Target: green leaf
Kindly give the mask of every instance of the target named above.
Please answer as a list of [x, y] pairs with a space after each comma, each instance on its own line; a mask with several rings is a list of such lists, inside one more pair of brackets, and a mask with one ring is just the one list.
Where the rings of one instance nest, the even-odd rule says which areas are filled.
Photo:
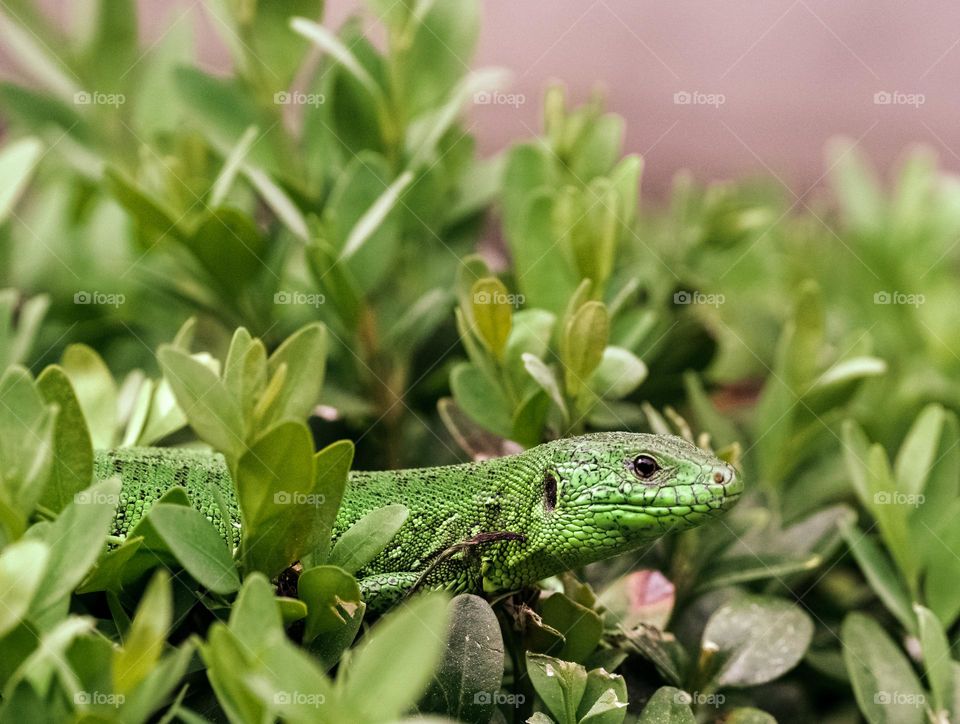
[[544, 652], [566, 661], [585, 663], [600, 642], [603, 631], [603, 623], [598, 613], [560, 593], [553, 593], [542, 600], [540, 606], [540, 614], [544, 623], [559, 632], [564, 638], [561, 645], [554, 645]]
[[825, 312], [823, 306], [823, 296], [817, 284], [810, 279], [801, 284], [795, 299], [793, 314], [778, 345], [775, 369], [795, 394], [803, 393], [815, 380], [821, 353], [824, 343]]
[[504, 354], [504, 365], [510, 374], [513, 381], [518, 387], [522, 387], [527, 375], [523, 362], [523, 354], [528, 353], [543, 360], [548, 350], [556, 319], [555, 315], [541, 309], [522, 309], [513, 314], [511, 331]]
[[[382, 155], [369, 151], [363, 151], [350, 161], [337, 180], [324, 213], [322, 234], [336, 252], [336, 263], [347, 266], [351, 275], [365, 292], [372, 292], [395, 267], [400, 246], [401, 219], [395, 207], [383, 215], [373, 227], [358, 229], [359, 223], [384, 194], [394, 176], [391, 166]], [[361, 243], [348, 256], [346, 249], [351, 238], [357, 238]], [[364, 234], [366, 238], [353, 237], [355, 230]]]
[[619, 203], [620, 215], [619, 221], [627, 230], [631, 229], [635, 221], [638, 202], [640, 184], [644, 163], [642, 157], [638, 155], [629, 155], [622, 158], [619, 162], [610, 172], [608, 176], [620, 197]]
[[240, 580], [233, 559], [220, 534], [207, 518], [193, 507], [159, 503], [152, 506], [147, 517], [170, 551], [187, 572], [200, 584], [214, 593], [227, 594], [240, 590]]
[[168, 346], [161, 346], [157, 355], [165, 376], [191, 426], [201, 438], [226, 456], [229, 461], [234, 461], [243, 453], [245, 435], [243, 419], [237, 401], [230, 395], [223, 382], [205, 365], [181, 350]]
[[54, 425], [56, 418], [56, 408], [45, 404], [29, 373], [21, 367], [14, 366], [7, 369], [0, 377], [0, 520], [3, 524], [5, 536], [0, 538], [0, 542], [21, 536], [26, 527], [26, 520], [39, 499], [47, 482], [52, 463]]
[[609, 335], [609, 317], [605, 306], [601, 302], [588, 301], [575, 312], [567, 324], [561, 342], [561, 359], [564, 365], [565, 385], [568, 393], [575, 395], [595, 371], [601, 362]]
[[137, 3], [133, 0], [102, 0], [97, 4], [96, 23], [92, 37], [86, 52], [87, 73], [96, 87], [102, 91], [124, 89], [138, 75], [131, 72], [137, 70], [140, 53], [137, 34]]
[[546, 421], [550, 411], [551, 399], [541, 390], [531, 390], [521, 402], [514, 414], [511, 438], [523, 447], [533, 447], [542, 441]]
[[267, 357], [266, 348], [260, 340], [254, 340], [246, 328], [240, 327], [234, 333], [224, 365], [222, 380], [231, 397], [239, 403], [243, 416], [249, 418], [268, 382]]
[[8, 144], [0, 153], [0, 179], [4, 180], [0, 188], [0, 224], [4, 223], [11, 213], [14, 206], [23, 192], [35, 166], [41, 157], [43, 146], [37, 138], [27, 137]]
[[909, 594], [904, 587], [883, 551], [853, 523], [847, 522], [840, 524], [841, 531], [850, 550], [871, 587], [885, 605], [900, 621], [909, 630], [916, 630], [916, 623], [911, 611]]
[[823, 561], [820, 555], [751, 554], [725, 557], [713, 561], [710, 567], [697, 579], [695, 591], [704, 591], [742, 583], [770, 578], [782, 578], [789, 575], [812, 570], [818, 567]]
[[355, 712], [360, 719], [368, 721], [390, 721], [406, 711], [418, 700], [428, 684], [445, 647], [445, 635], [447, 624], [446, 596], [436, 593], [429, 593], [416, 598], [389, 613], [375, 625], [355, 650], [338, 678], [345, 706]]
[[0, 554], [0, 637], [5, 636], [26, 616], [30, 604], [43, 579], [50, 551], [47, 545], [40, 541], [20, 540], [5, 547]]
[[608, 672], [601, 668], [588, 671], [586, 688], [577, 710], [577, 716], [580, 724], [622, 724], [627, 713], [627, 684], [622, 676]]
[[736, 428], [729, 420], [716, 409], [704, 390], [699, 376], [694, 371], [686, 371], [684, 375], [684, 385], [688, 401], [692, 409], [697, 424], [697, 428], [709, 433], [711, 437], [711, 442], [715, 449], [737, 442], [741, 437]]
[[507, 238], [514, 264], [514, 268], [519, 287], [527, 305], [544, 309], [555, 314], [561, 314], [577, 286], [578, 276], [557, 246], [557, 232], [553, 222], [554, 197], [548, 190], [544, 189], [532, 195], [521, 195], [520, 199], [525, 202], [515, 221], [517, 228], [511, 233], [511, 226], [507, 227]]
[[408, 117], [415, 117], [425, 110], [439, 105], [470, 68], [479, 33], [480, 3], [476, 0], [436, 0], [414, 4], [414, 9], [406, 26], [402, 45], [398, 49], [399, 55], [397, 84], [394, 88]]
[[123, 575], [127, 565], [134, 557], [140, 549], [144, 541], [144, 537], [132, 537], [128, 536], [120, 546], [104, 552], [86, 578], [76, 590], [78, 594], [102, 591], [112, 591], [117, 594], [122, 589], [124, 582]]
[[[270, 128], [251, 94], [245, 92], [242, 85], [234, 79], [223, 79], [204, 72], [195, 67], [181, 65], [175, 68], [173, 76], [175, 87], [183, 106], [199, 123], [205, 134], [224, 156], [237, 144], [249, 127]], [[285, 170], [277, 160], [281, 128], [274, 128], [262, 133], [257, 143], [252, 146], [241, 169], [248, 178], [259, 171], [260, 166], [272, 172]]]
[[525, 369], [533, 379], [548, 395], [561, 412], [565, 419], [569, 419], [569, 412], [557, 379], [553, 369], [537, 357], [529, 353], [524, 353], [522, 357]]
[[267, 172], [249, 162], [243, 162], [240, 168], [250, 183], [254, 187], [265, 203], [276, 216], [296, 238], [303, 242], [310, 240], [307, 222], [299, 208], [282, 187], [275, 182]]
[[453, 369], [450, 379], [451, 390], [458, 406], [474, 421], [488, 430], [504, 438], [509, 438], [512, 431], [511, 406], [501, 389], [493, 384], [479, 369], [471, 364], [463, 363]]
[[245, 158], [254, 144], [259, 134], [257, 126], [249, 126], [227, 156], [220, 172], [212, 185], [208, 202], [208, 207], [215, 208], [222, 206], [236, 179]]
[[303, 571], [297, 582], [299, 598], [307, 604], [308, 610], [304, 638], [304, 642], [308, 644], [319, 636], [332, 637], [341, 632], [349, 634], [350, 638], [343, 642], [344, 647], [348, 646], [357, 632], [364, 612], [359, 585], [354, 577], [344, 570], [333, 565], [323, 565]]
[[867, 379], [881, 376], [887, 372], [887, 364], [883, 360], [873, 357], [862, 356], [840, 361], [822, 373], [814, 383], [802, 396], [802, 404], [816, 415], [824, 415], [848, 402], [859, 389], [862, 382]]
[[47, 615], [55, 608], [65, 611], [68, 598], [94, 564], [103, 549], [114, 518], [119, 499], [121, 485], [119, 479], [111, 479], [97, 484], [77, 494], [75, 498], [42, 533], [50, 548], [50, 562], [31, 608], [34, 618]]
[[199, 223], [188, 241], [184, 242], [186, 247], [199, 262], [224, 298], [233, 301], [237, 295], [238, 287], [244, 290], [269, 268], [265, 259], [268, 254], [267, 240], [247, 215], [234, 209], [211, 209]]
[[438, 288], [429, 290], [419, 297], [384, 335], [384, 347], [393, 349], [400, 358], [411, 354], [427, 340], [432, 338], [438, 327], [448, 319], [451, 303], [451, 294], [446, 290]]
[[587, 686], [587, 673], [583, 666], [544, 655], [527, 652], [526, 657], [528, 675], [537, 693], [550, 712], [560, 724], [577, 724], [576, 712]]
[[638, 720], [638, 724], [695, 724], [696, 720], [690, 707], [691, 697], [685, 691], [669, 686], [659, 687], [650, 699]]
[[[514, 146], [509, 152], [504, 172], [501, 202], [503, 206], [504, 226], [514, 258], [514, 263], [522, 282], [526, 271], [535, 257], [524, 255], [522, 263], [517, 260], [514, 245], [523, 250], [522, 239], [523, 227], [530, 199], [533, 192], [551, 185], [553, 181], [553, 163], [548, 150], [541, 145], [533, 143], [525, 143]], [[542, 306], [538, 299], [534, 306]], [[556, 309], [550, 311], [562, 311], [562, 306]], [[552, 204], [552, 200], [546, 203]]]
[[230, 629], [252, 656], [256, 656], [270, 648], [280, 645], [285, 639], [280, 611], [277, 605], [274, 587], [270, 583], [261, 573], [255, 572], [246, 578], [242, 588], [230, 612], [229, 621]]
[[0, 369], [4, 370], [12, 364], [25, 364], [50, 303], [49, 297], [45, 295], [38, 295], [26, 300], [21, 300], [20, 296], [14, 289], [0, 290]]
[[91, 440], [80, 405], [69, 379], [63, 369], [57, 366], [50, 366], [45, 369], [37, 379], [37, 388], [47, 403], [56, 404], [59, 410], [54, 429], [54, 440], [55, 452], [49, 481], [40, 499], [40, 504], [57, 514], [74, 498], [75, 494], [89, 486], [93, 477], [93, 452]]
[[497, 618], [489, 604], [480, 597], [470, 594], [461, 594], [451, 601], [448, 608], [449, 627], [446, 638], [447, 644], [431, 685], [419, 708], [424, 711], [447, 715], [461, 721], [488, 721], [495, 710], [495, 698], [501, 687], [504, 668], [504, 644]]
[[321, 529], [320, 516], [326, 501], [316, 489], [317, 485], [312, 436], [303, 423], [285, 422], [277, 425], [259, 438], [239, 460], [235, 479], [242, 518], [241, 560], [246, 571], [258, 570], [272, 578], [317, 546]]
[[105, 172], [105, 187], [122, 207], [136, 220], [141, 228], [159, 241], [168, 237], [189, 244], [189, 234], [181, 223], [175, 211], [165, 207], [139, 186], [116, 169], [108, 168]]
[[610, 173], [621, 152], [625, 125], [624, 117], [609, 112], [597, 118], [586, 130], [582, 138], [578, 139], [577, 147], [571, 170], [577, 178], [588, 181], [598, 176]]
[[724, 719], [725, 724], [777, 724], [776, 719], [765, 711], [750, 707], [738, 707], [730, 710], [728, 715]]
[[869, 507], [875, 518], [885, 543], [911, 590], [917, 575], [917, 563], [914, 552], [911, 548], [907, 517], [911, 505], [915, 504], [909, 496], [902, 498], [896, 487], [885, 451], [881, 445], [875, 443], [869, 451], [867, 461], [868, 483], [873, 494], [873, 498]]
[[88, 427], [94, 449], [113, 448], [117, 425], [118, 392], [112, 375], [100, 356], [92, 349], [84, 345], [74, 344], [67, 347], [63, 353], [61, 364], [74, 389]]
[[607, 399], [620, 399], [630, 394], [647, 378], [648, 370], [642, 360], [625, 348], [614, 346], [609, 346], [604, 349], [600, 363], [590, 378], [590, 387], [600, 396]]
[[375, 99], [382, 100], [384, 94], [376, 81], [367, 71], [353, 53], [350, 48], [332, 33], [324, 27], [303, 17], [294, 17], [290, 23], [293, 30], [309, 40], [321, 50], [331, 56], [353, 76], [368, 92]]
[[65, 100], [71, 99], [74, 94], [81, 90], [77, 83], [76, 71], [53, 50], [60, 35], [51, 31], [49, 26], [30, 4], [24, 8], [24, 3], [7, 2], [4, 6], [4, 12], [0, 17], [0, 35], [11, 59], [17, 59], [24, 69], [54, 97]]
[[117, 692], [121, 694], [129, 693], [150, 673], [160, 658], [173, 616], [173, 597], [169, 577], [165, 570], [159, 569], [154, 575], [138, 605], [130, 630], [124, 638], [122, 646], [113, 654], [113, 679]]
[[398, 204], [403, 193], [414, 180], [413, 172], [405, 171], [390, 184], [356, 222], [346, 239], [343, 248], [343, 257], [349, 260], [359, 252]]
[[240, 671], [249, 667], [249, 656], [246, 647], [239, 642], [238, 637], [220, 622], [215, 622], [210, 628], [207, 635], [207, 643], [201, 647], [201, 654], [207, 670], [207, 676], [216, 695], [217, 702], [231, 721], [265, 721], [267, 706], [251, 691], [247, 682], [243, 680]]
[[[195, 653], [195, 645], [191, 640], [160, 660], [135, 689], [128, 694], [118, 714], [125, 721], [144, 721], [168, 703], [174, 690], [180, 686]], [[165, 716], [170, 714], [169, 708]]]
[[409, 517], [409, 510], [405, 505], [394, 504], [374, 509], [355, 522], [337, 541], [330, 553], [328, 563], [333, 566], [337, 566], [352, 574], [366, 566], [383, 551]]
[[870, 724], [920, 724], [926, 720], [925, 712], [926, 694], [907, 659], [881, 626], [871, 618], [862, 613], [851, 613], [845, 619], [841, 628], [843, 655], [859, 708]]
[[512, 311], [511, 298], [505, 285], [494, 276], [476, 280], [471, 289], [471, 314], [480, 339], [496, 359], [502, 361], [512, 326]]
[[[925, 520], [915, 529], [918, 548], [925, 544], [926, 571], [924, 575], [923, 586], [926, 604], [941, 621], [954, 622], [960, 613], [960, 543], [960, 530], [952, 522], [960, 512], [960, 502], [955, 500], [953, 504], [946, 507], [949, 522], [944, 523], [936, 530], [928, 529]], [[934, 505], [933, 501], [927, 501], [924, 507]]]
[[945, 420], [945, 410], [941, 405], [933, 404], [924, 408], [911, 427], [896, 457], [894, 467], [897, 490], [908, 495], [918, 495], [922, 493], [935, 460], [941, 433]]
[[921, 650], [928, 683], [933, 695], [932, 709], [936, 712], [946, 712], [946, 720], [952, 720], [954, 713], [952, 709], [953, 705], [954, 675], [950, 644], [943, 626], [932, 611], [918, 604], [914, 604], [913, 609], [918, 619]]
[[310, 564], [326, 563], [330, 546], [333, 527], [347, 482], [354, 455], [354, 445], [349, 439], [330, 444], [315, 454], [316, 478], [315, 493], [323, 498], [324, 504], [320, 507], [317, 534], [317, 544], [308, 557]]
[[268, 89], [279, 90], [287, 87], [301, 63], [307, 46], [306, 42], [290, 29], [290, 17], [297, 16], [316, 18], [321, 15], [324, 4], [323, 0], [272, 0], [267, 2], [256, 2], [255, 13], [243, 15], [247, 19], [244, 35], [250, 44], [245, 54], [248, 62], [258, 67], [261, 81]]
[[715, 678], [717, 686], [746, 687], [765, 683], [777, 678], [791, 669], [800, 661], [809, 646], [813, 632], [813, 625], [809, 617], [799, 606], [779, 598], [764, 596], [745, 596], [731, 601], [715, 611], [708, 621], [703, 633], [702, 647], [715, 647], [717, 659], [722, 662]]
[[286, 420], [301, 421], [308, 417], [318, 402], [323, 384], [327, 349], [327, 329], [322, 323], [317, 322], [305, 326], [289, 337], [269, 356], [268, 371], [272, 377], [283, 364], [287, 367], [283, 386], [277, 398], [261, 422], [267, 428], [271, 423]]
[[875, 230], [886, 216], [884, 212], [886, 203], [881, 189], [874, 173], [856, 147], [856, 142], [847, 138], [837, 138], [827, 145], [828, 172], [833, 190], [839, 201], [846, 222], [859, 232]]
[[333, 688], [312, 656], [290, 643], [283, 629], [280, 609], [271, 584], [261, 573], [254, 573], [247, 578], [230, 615], [229, 628], [217, 623], [210, 628], [208, 642], [201, 651], [219, 702], [234, 721], [267, 721], [280, 717], [287, 721], [312, 721], [318, 716], [317, 703], [323, 702], [323, 715], [332, 721], [345, 720], [347, 716], [339, 710]]
[[79, 638], [90, 634], [94, 628], [95, 621], [92, 617], [70, 616], [55, 625], [40, 635], [39, 644], [31, 653], [16, 669], [13, 674], [6, 682], [2, 694], [6, 701], [21, 682], [25, 682], [37, 689], [47, 689], [51, 682], [55, 671], [63, 670], [66, 653], [71, 644]]

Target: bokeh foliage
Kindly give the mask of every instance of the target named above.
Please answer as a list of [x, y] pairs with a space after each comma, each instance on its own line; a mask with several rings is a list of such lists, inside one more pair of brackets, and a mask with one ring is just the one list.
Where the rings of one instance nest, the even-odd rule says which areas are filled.
[[[912, 150], [885, 184], [852, 142], [839, 139], [826, 150], [827, 185], [805, 200], [765, 179], [702, 185], [680, 171], [666, 201], [639, 203], [643, 159], [623, 152], [624, 119], [606, 112], [599, 94], [577, 106], [559, 85], [544, 89], [541, 133], [481, 159], [464, 117], [471, 102], [503, 86], [502, 71], [470, 69], [481, 9], [477, 0], [366, 2], [380, 41], [369, 40], [360, 16], [335, 29], [323, 24], [322, 0], [208, 0], [204, 9], [231, 55], [232, 71], [220, 76], [200, 68], [193, 43], [197, 9], [187, 9], [154, 43], [140, 40], [134, 0], [88, 2], [65, 29], [44, 16], [29, 0], [6, 0], [0, 31], [25, 79], [0, 83], [0, 111], [6, 128], [0, 158], [0, 411], [0, 719], [101, 721], [396, 721], [420, 712], [451, 720], [585, 723], [731, 721], [940, 722], [960, 717], [960, 665], [952, 655], [960, 613], [958, 507], [960, 477], [957, 290], [960, 187], [924, 148]], [[350, 468], [430, 465], [503, 454], [561, 436], [612, 428], [683, 435], [740, 466], [749, 485], [747, 498], [723, 520], [499, 599], [427, 594], [377, 619], [368, 614], [354, 574], [384, 549], [410, 512], [398, 504], [372, 512], [334, 543], [330, 534]], [[223, 454], [235, 483], [243, 531], [231, 546], [175, 487], [122, 539], [109, 534], [120, 483], [93, 480], [94, 449], [147, 445], [202, 447]], [[293, 495], [313, 502], [293, 509], [282, 501]]]

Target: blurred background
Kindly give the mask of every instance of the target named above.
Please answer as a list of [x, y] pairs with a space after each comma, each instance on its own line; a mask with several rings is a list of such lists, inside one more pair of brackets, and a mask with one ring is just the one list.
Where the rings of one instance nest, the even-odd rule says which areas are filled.
[[[661, 679], [693, 691], [742, 690], [729, 704], [763, 706], [786, 722], [873, 722], [960, 721], [959, 663], [945, 653], [960, 624], [960, 319], [956, 312], [960, 257], [959, 7], [942, 1], [906, 3], [814, 0], [704, 3], [436, 0], [207, 0], [191, 2], [0, 0], [0, 364], [21, 407], [6, 406], [0, 378], [0, 451], [19, 461], [72, 451], [74, 425], [57, 425], [54, 448], [19, 421], [53, 419], [30, 375], [66, 374], [95, 447], [207, 443], [229, 454], [265, 438], [280, 413], [308, 421], [317, 449], [344, 438], [356, 443], [355, 469], [411, 467], [482, 458], [584, 432], [622, 430], [680, 433], [739, 466], [750, 496], [713, 527], [655, 547], [641, 564], [669, 577], [678, 648], [641, 664], [667, 637], [618, 639], [634, 711], [653, 692], [632, 689]], [[553, 633], [511, 647], [538, 651], [566, 639], [563, 657], [591, 662], [604, 626], [591, 597], [569, 591], [570, 607], [537, 611]], [[725, 644], [758, 663], [752, 672], [716, 650], [706, 616], [738, 635]], [[629, 559], [588, 573], [602, 591], [637, 562]], [[727, 605], [744, 591], [763, 595], [763, 612], [751, 602], [729, 619]], [[595, 631], [581, 652], [569, 653], [574, 629]], [[15, 520], [24, 531], [34, 510], [28, 499]], [[883, 631], [909, 635], [904, 652]], [[914, 676], [922, 657], [931, 693]], [[698, 721], [718, 719], [703, 700]]]
[[[645, 191], [663, 197], [675, 170], [688, 167], [700, 180], [772, 173], [799, 195], [823, 178], [825, 140], [838, 133], [855, 138], [880, 167], [889, 167], [910, 143], [925, 142], [938, 150], [946, 169], [960, 168], [960, 127], [955, 123], [960, 103], [955, 80], [960, 69], [960, 7], [946, 0], [923, 0], [911, 3], [851, 1], [793, 0], [658, 3], [647, 0], [546, 0], [518, 3], [507, 0], [484, 1], [475, 66], [503, 66], [515, 74], [509, 90], [522, 97], [517, 104], [495, 103], [474, 108], [471, 116], [482, 153], [491, 153], [539, 129], [540, 97], [548, 80], [563, 79], [575, 100], [584, 100], [598, 84], [607, 92], [609, 109], [627, 118], [626, 150], [646, 156]], [[230, 69], [229, 54], [217, 33], [218, 21], [209, 3], [163, 0], [140, 0], [140, 25], [145, 48], [195, 15], [200, 21], [195, 45], [201, 66], [215, 73]], [[88, 11], [86, 2], [47, 0], [38, 4], [60, 20]], [[330, 0], [324, 21], [334, 29], [361, 4], [353, 0]], [[676, 104], [675, 93], [691, 93], [692, 103]], [[5, 77], [16, 74], [6, 57], [1, 66]], [[374, 38], [380, 29], [369, 15], [366, 22]]]

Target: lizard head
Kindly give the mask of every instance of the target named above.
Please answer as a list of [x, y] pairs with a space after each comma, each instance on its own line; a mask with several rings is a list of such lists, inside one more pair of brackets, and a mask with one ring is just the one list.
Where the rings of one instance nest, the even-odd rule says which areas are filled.
[[556, 441], [544, 446], [540, 464], [542, 468], [542, 496], [534, 516], [536, 547], [565, 561], [582, 564], [624, 551], [667, 533], [691, 528], [730, 508], [740, 496], [744, 484], [732, 466], [681, 438], [672, 436], [630, 433], [599, 433]]

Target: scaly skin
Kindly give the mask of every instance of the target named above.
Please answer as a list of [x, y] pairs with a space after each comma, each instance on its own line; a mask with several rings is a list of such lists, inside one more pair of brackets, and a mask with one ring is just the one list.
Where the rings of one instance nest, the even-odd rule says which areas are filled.
[[[515, 589], [572, 568], [635, 549], [666, 533], [691, 528], [730, 508], [742, 492], [742, 484], [733, 467], [678, 437], [631, 433], [599, 433], [547, 443], [514, 456], [461, 465], [393, 471], [351, 473], [334, 529], [335, 539], [368, 512], [384, 505], [399, 503], [410, 509], [410, 516], [388, 548], [357, 574], [371, 608], [385, 609], [414, 587], [493, 592]], [[224, 527], [219, 507], [204, 489], [207, 480], [229, 494], [231, 486], [221, 457], [201, 453], [142, 449], [98, 454], [97, 478], [121, 474], [123, 491], [114, 532], [122, 536], [142, 514], [145, 507], [173, 484], [185, 485], [195, 505], [236, 542], [236, 507], [232, 494], [227, 499], [234, 525]], [[639, 455], [654, 459], [657, 469], [646, 478], [636, 469]]]

